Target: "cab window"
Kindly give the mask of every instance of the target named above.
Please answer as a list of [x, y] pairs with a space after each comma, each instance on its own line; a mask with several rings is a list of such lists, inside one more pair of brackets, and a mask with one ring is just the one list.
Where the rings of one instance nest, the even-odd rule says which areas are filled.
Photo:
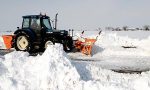
[[32, 19], [31, 20], [31, 29], [38, 30], [42, 29], [41, 28], [40, 19], [34, 18]]
[[49, 21], [49, 19], [45, 19], [44, 17], [43, 22], [44, 28], [51, 29], [52, 29], [51, 25]]
[[23, 28], [29, 28], [29, 18], [24, 18], [23, 23]]

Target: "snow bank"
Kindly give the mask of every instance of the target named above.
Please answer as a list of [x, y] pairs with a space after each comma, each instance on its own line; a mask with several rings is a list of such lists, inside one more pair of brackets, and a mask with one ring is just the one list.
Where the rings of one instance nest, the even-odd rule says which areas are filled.
[[[150, 44], [149, 40], [150, 42], [150, 37], [149, 37], [145, 39], [140, 40], [138, 39], [134, 39], [127, 36], [118, 36], [117, 33], [107, 33], [103, 32], [98, 38], [96, 44], [95, 42], [95, 46], [98, 48], [93, 47], [93, 52], [100, 52], [100, 51], [98, 51], [103, 49], [103, 53], [102, 50], [101, 52], [101, 56], [115, 56], [119, 55], [124, 56], [124, 55], [129, 56], [150, 56], [150, 50], [149, 48]], [[137, 48], [127, 49], [123, 48], [122, 46], [136, 47]], [[98, 49], [101, 48], [102, 48], [102, 49]]]
[[[97, 90], [149, 90], [150, 88], [150, 84], [149, 86], [150, 80], [150, 71], [141, 73], [142, 74], [129, 74], [117, 73], [110, 70], [102, 69], [101, 67], [97, 66], [94, 65], [96, 64], [80, 63], [74, 62], [75, 65], [79, 73], [85, 81], [83, 86], [85, 90], [94, 90], [92, 89]], [[87, 80], [89, 81], [86, 81]]]
[[118, 36], [117, 33], [107, 33], [103, 32], [98, 38], [96, 44], [97, 45], [106, 46], [104, 47], [117, 46], [121, 46], [119, 47], [124, 46], [136, 46], [140, 43], [137, 42], [140, 40], [136, 39], [133, 39], [127, 36]]
[[112, 71], [103, 69], [100, 67], [90, 64], [82, 64], [80, 65], [74, 62], [70, 61], [66, 54], [63, 50], [61, 45], [57, 44], [53, 46], [49, 46], [42, 56], [39, 55], [35, 57], [31, 56], [29, 56], [29, 54], [25, 52], [19, 52], [15, 51], [11, 53], [7, 54], [6, 54], [4, 58], [0, 58], [0, 90], [111, 90], [138, 90], [142, 88], [146, 90], [150, 89], [150, 84], [149, 86], [150, 80], [150, 72], [139, 74], [132, 75], [128, 74], [122, 74], [116, 73]]
[[28, 53], [22, 52], [17, 52], [15, 51], [6, 55], [4, 60], [1, 60], [0, 67], [0, 90], [74, 90], [72, 89], [77, 90], [75, 87], [76, 87], [77, 83], [79, 80], [79, 76], [75, 68], [73, 67], [63, 51], [61, 45], [57, 45], [53, 46], [49, 46], [42, 56], [33, 57], [28, 55]]
[[150, 48], [149, 49], [150, 43], [150, 36], [146, 39], [140, 40], [139, 43], [139, 47], [143, 49], [144, 50], [145, 50], [149, 51], [150, 54]]

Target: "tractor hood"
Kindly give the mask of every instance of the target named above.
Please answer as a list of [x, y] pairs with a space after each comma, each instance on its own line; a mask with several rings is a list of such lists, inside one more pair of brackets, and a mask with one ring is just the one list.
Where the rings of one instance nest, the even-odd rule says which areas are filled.
[[48, 31], [45, 33], [50, 34], [54, 34], [57, 35], [55, 34], [67, 36], [68, 35], [68, 31], [64, 30], [51, 30], [53, 31]]

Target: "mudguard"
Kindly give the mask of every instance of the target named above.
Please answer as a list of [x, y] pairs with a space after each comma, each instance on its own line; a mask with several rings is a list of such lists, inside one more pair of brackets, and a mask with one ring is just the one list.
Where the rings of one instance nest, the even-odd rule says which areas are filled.
[[24, 33], [28, 35], [30, 35], [28, 36], [33, 39], [30, 40], [34, 41], [36, 39], [36, 35], [34, 31], [29, 29], [18, 29], [20, 30], [16, 30], [14, 33], [14, 35], [18, 34], [19, 33]]

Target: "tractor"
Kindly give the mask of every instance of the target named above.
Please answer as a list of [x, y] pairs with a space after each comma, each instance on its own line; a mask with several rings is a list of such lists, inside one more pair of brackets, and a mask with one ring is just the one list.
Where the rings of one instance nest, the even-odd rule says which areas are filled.
[[63, 49], [66, 51], [71, 51], [73, 48], [73, 43], [72, 36], [69, 35], [68, 31], [64, 30], [55, 30], [57, 29], [52, 27], [50, 17], [46, 15], [41, 15], [42, 14], [38, 15], [29, 15], [23, 16], [22, 28], [16, 27], [18, 28], [14, 33], [14, 34], [12, 42], [12, 47], [13, 47], [18, 51], [24, 51], [31, 52], [44, 51], [47, 47], [48, 45], [52, 45], [56, 43], [61, 43], [63, 45]]

